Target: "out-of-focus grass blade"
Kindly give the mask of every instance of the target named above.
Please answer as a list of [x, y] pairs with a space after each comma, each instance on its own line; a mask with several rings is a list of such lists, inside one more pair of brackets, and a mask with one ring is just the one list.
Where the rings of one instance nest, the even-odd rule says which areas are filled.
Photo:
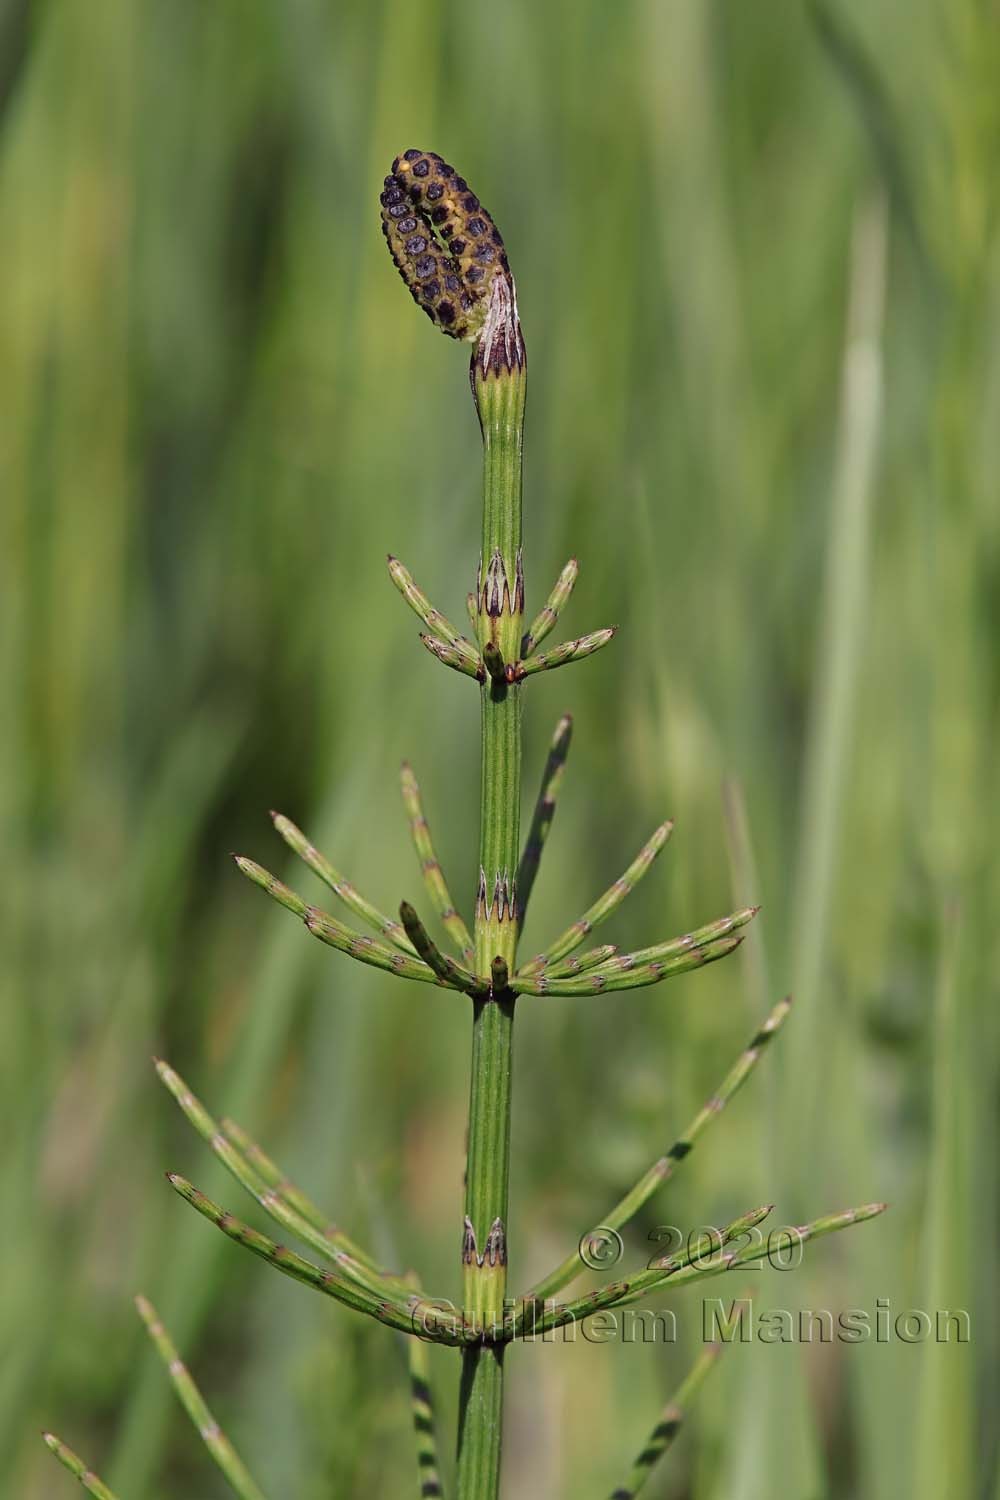
[[789, 1165], [799, 1185], [795, 1214], [805, 1216], [805, 1191], [814, 1180], [830, 1135], [822, 1123], [830, 1104], [820, 1060], [836, 1039], [827, 975], [834, 925], [834, 886], [841, 856], [841, 832], [854, 748], [854, 732], [869, 599], [870, 533], [875, 496], [875, 473], [881, 427], [882, 385], [882, 325], [888, 253], [886, 203], [880, 194], [859, 205], [851, 250], [848, 317], [843, 358], [838, 447], [830, 514], [820, 636], [814, 670], [801, 799], [792, 945], [792, 991], [797, 1007], [796, 1026], [790, 1035], [785, 1070]]
[[909, 163], [906, 158], [906, 137], [885, 80], [845, 14], [844, 0], [807, 0], [807, 10], [820, 43], [848, 89], [870, 141], [873, 153], [901, 226], [906, 232], [925, 272], [931, 269], [916, 208]]
[[[761, 884], [754, 851], [743, 786], [737, 779], [731, 778], [723, 784], [723, 810], [730, 867], [731, 890], [735, 906], [759, 906], [762, 902]], [[771, 993], [765, 938], [767, 915], [765, 911], [747, 932], [738, 961], [744, 976], [744, 989], [750, 1013], [756, 1016], [765, 1012]]]
[[[977, 1455], [977, 1388], [972, 1327], [961, 1342], [961, 1325], [973, 1310], [969, 1273], [975, 1249], [965, 1228], [976, 1221], [973, 1205], [976, 1140], [972, 1121], [982, 1063], [972, 1042], [963, 972], [961, 913], [952, 905], [943, 914], [941, 956], [934, 1004], [931, 1139], [932, 1147], [921, 1237], [924, 1264], [919, 1312], [930, 1321], [931, 1334], [914, 1349], [921, 1362], [912, 1483], [913, 1500], [936, 1500], [939, 1496], [972, 1497], [976, 1492]], [[941, 1315], [955, 1312], [955, 1323]]]

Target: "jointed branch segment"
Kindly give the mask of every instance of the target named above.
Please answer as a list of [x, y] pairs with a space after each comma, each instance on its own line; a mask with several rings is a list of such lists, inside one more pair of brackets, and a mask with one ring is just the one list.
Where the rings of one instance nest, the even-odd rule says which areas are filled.
[[570, 957], [551, 965], [547, 965], [544, 971], [545, 977], [551, 979], [571, 976], [592, 970], [605, 964], [607, 960], [618, 955], [618, 947], [613, 944], [606, 944], [588, 950], [578, 957]]
[[[655, 1267], [637, 1270], [632, 1276], [614, 1281], [595, 1291], [567, 1303], [541, 1302], [534, 1293], [528, 1293], [516, 1308], [510, 1326], [513, 1337], [541, 1334], [569, 1323], [579, 1321], [605, 1308], [631, 1305], [653, 1291], [662, 1290], [668, 1281], [673, 1284], [683, 1272], [716, 1266], [724, 1247], [755, 1229], [774, 1208], [769, 1203], [738, 1217], [723, 1229], [690, 1238], [684, 1249], [665, 1259]], [[761, 1255], [759, 1245], [753, 1241], [750, 1247], [756, 1256]]]
[[[755, 1228], [772, 1209], [769, 1204], [737, 1219], [723, 1229], [691, 1241], [685, 1250], [664, 1261], [661, 1267], [641, 1270], [631, 1277], [618, 1280], [592, 1293], [565, 1304], [540, 1299], [535, 1292], [522, 1298], [506, 1326], [507, 1338], [535, 1336], [584, 1318], [601, 1309], [628, 1306], [652, 1292], [713, 1278], [745, 1264], [761, 1261], [765, 1257], [760, 1244], [751, 1237], [750, 1243], [732, 1251], [723, 1248]], [[798, 1245], [873, 1218], [885, 1211], [886, 1203], [872, 1203], [824, 1217], [783, 1232]]]
[[536, 673], [553, 669], [564, 664], [584, 659], [601, 649], [611, 641], [617, 632], [617, 625], [595, 631], [573, 640], [565, 642], [547, 652], [537, 654], [511, 664], [507, 670], [508, 681], [518, 682]]
[[683, 935], [637, 951], [613, 957], [601, 964], [595, 972], [610, 975], [653, 964], [716, 942], [749, 923], [757, 914], [759, 907], [747, 907]]
[[[571, 592], [579, 570], [575, 559], [566, 564], [548, 601], [520, 642], [520, 653], [516, 654], [516, 640], [503, 648], [496, 638], [482, 640], [482, 651], [456, 629], [417, 586], [409, 572], [391, 553], [388, 558], [389, 576], [410, 607], [429, 628], [419, 636], [424, 647], [446, 665], [483, 683], [489, 675], [493, 680], [516, 684], [528, 677], [588, 657], [608, 644], [617, 632], [617, 626], [603, 628], [565, 642], [541, 654], [534, 650], [557, 623], [559, 612]], [[468, 609], [474, 628], [481, 637], [481, 599], [486, 596], [489, 606], [485, 612], [498, 615], [515, 612], [502, 557], [498, 553], [477, 593], [468, 595]], [[494, 609], [490, 603], [495, 595], [498, 602]]]
[[[885, 1202], [874, 1202], [823, 1216], [813, 1221], [779, 1232], [779, 1236], [788, 1235], [788, 1241], [803, 1245], [810, 1241], [872, 1219], [882, 1214], [888, 1206]], [[763, 1257], [759, 1244], [750, 1243], [741, 1249], [725, 1253], [704, 1267], [693, 1264], [683, 1267], [672, 1279], [672, 1285], [682, 1285], [715, 1277], [743, 1265], [760, 1262]]]
[[369, 1254], [326, 1217], [314, 1202], [286, 1176], [276, 1162], [234, 1121], [227, 1117], [220, 1122], [222, 1133], [245, 1159], [247, 1164], [276, 1196], [290, 1209], [321, 1235], [325, 1243], [345, 1252], [366, 1267], [369, 1272], [380, 1278], [391, 1278], [390, 1274], [378, 1265]]
[[286, 1196], [265, 1178], [219, 1126], [177, 1073], [162, 1059], [155, 1064], [158, 1075], [189, 1121], [236, 1180], [243, 1186], [274, 1221], [337, 1267], [341, 1275], [379, 1297], [387, 1295], [405, 1298], [410, 1292], [405, 1280], [379, 1267], [341, 1231], [318, 1227], [294, 1207]]
[[401, 952], [396, 952], [342, 924], [328, 913], [303, 901], [297, 894], [256, 862], [242, 856], [234, 856], [236, 865], [244, 875], [280, 904], [300, 918], [311, 933], [327, 944], [362, 962], [403, 977], [456, 989], [460, 987], [444, 980], [420, 959]]
[[438, 916], [467, 968], [472, 969], [475, 963], [475, 950], [472, 937], [453, 900], [432, 843], [429, 826], [424, 813], [419, 785], [410, 764], [404, 761], [401, 770], [401, 784], [403, 801], [410, 825], [411, 834], [421, 869], [421, 874]]
[[483, 661], [477, 658], [474, 664], [462, 650], [448, 642], [427, 633], [420, 633], [420, 639], [425, 648], [440, 661], [451, 668], [475, 679], [480, 682], [484, 681], [486, 674]]
[[344, 903], [356, 916], [380, 933], [395, 949], [415, 957], [415, 951], [399, 922], [381, 911], [360, 894], [352, 884], [322, 855], [293, 822], [282, 814], [272, 811], [271, 816], [275, 829], [289, 847]]
[[[407, 1341], [412, 1416], [415, 1439], [421, 1498], [425, 1500], [443, 1500], [444, 1492], [440, 1474], [433, 1393], [431, 1384], [429, 1354], [426, 1344], [415, 1336]], [[420, 1290], [414, 1278], [414, 1291]]]
[[[729, 936], [754, 918], [759, 908], [749, 906], [681, 936], [623, 955], [612, 944], [594, 948], [577, 960], [568, 957], [595, 927], [612, 913], [641, 879], [668, 838], [673, 825], [669, 821], [658, 828], [626, 871], [582, 917], [572, 924], [550, 948], [519, 968], [510, 980], [513, 992], [543, 995], [589, 995], [622, 989], [648, 986], [719, 959], [737, 947], [742, 938]], [[543, 778], [543, 787], [524, 858], [532, 882], [549, 824], [565, 752], [560, 746], [558, 732]]]
[[518, 867], [515, 884], [518, 927], [522, 927], [542, 855], [554, 818], [557, 800], [571, 743], [573, 726], [571, 715], [565, 714], [560, 719], [556, 727], [543, 771], [541, 785], [528, 834]]
[[726, 1347], [721, 1344], [710, 1344], [704, 1349], [681, 1385], [661, 1413], [653, 1429], [642, 1446], [625, 1481], [611, 1493], [609, 1500], [634, 1500], [650, 1476], [654, 1467], [673, 1444], [683, 1423], [691, 1401]]
[[527, 658], [555, 626], [561, 612], [571, 595], [579, 573], [578, 559], [572, 558], [565, 564], [544, 607], [535, 618], [522, 639], [520, 655]]
[[41, 1435], [48, 1448], [65, 1468], [76, 1477], [86, 1492], [97, 1500], [117, 1500], [116, 1496], [77, 1454], [52, 1433], [46, 1432]]
[[434, 972], [443, 983], [459, 989], [474, 997], [484, 998], [490, 993], [490, 985], [488, 981], [475, 975], [441, 952], [428, 934], [416, 911], [409, 903], [404, 901], [400, 907], [400, 916], [404, 927], [420, 957]]
[[266, 1500], [263, 1494], [209, 1409], [155, 1310], [145, 1297], [137, 1296], [135, 1303], [152, 1341], [166, 1368], [180, 1400], [214, 1460], [240, 1500]]
[[644, 876], [669, 838], [674, 825], [670, 819], [657, 828], [626, 870], [582, 916], [569, 926], [561, 936], [542, 953], [518, 969], [518, 977], [522, 978], [541, 972], [545, 967], [556, 963], [578, 948], [595, 928], [616, 910]]
[[380, 1297], [330, 1271], [324, 1271], [285, 1247], [276, 1243], [221, 1208], [178, 1174], [169, 1173], [166, 1178], [179, 1195], [228, 1237], [268, 1262], [290, 1278], [306, 1284], [351, 1308], [406, 1334], [418, 1334], [433, 1341], [457, 1346], [476, 1341], [476, 1331], [467, 1329], [460, 1315], [412, 1293], [405, 1301], [387, 1296]]
[[530, 975], [515, 974], [511, 980], [513, 993], [558, 996], [586, 996], [655, 985], [666, 979], [706, 965], [726, 956], [742, 943], [741, 935], [691, 948], [673, 957], [636, 964], [614, 971], [608, 965], [565, 977], [550, 978], [547, 971]]
[[[763, 1052], [785, 1021], [791, 1009], [791, 1000], [786, 997], [776, 1004], [717, 1088], [664, 1155], [654, 1162], [615, 1206], [605, 1214], [594, 1228], [619, 1230], [633, 1218], [646, 1203], [672, 1176], [678, 1165], [687, 1158], [705, 1127], [720, 1114], [757, 1065]], [[529, 1295], [543, 1302], [576, 1279], [584, 1269], [578, 1251], [574, 1250], [557, 1268], [532, 1288]]]
[[426, 625], [431, 635], [451, 645], [473, 670], [475, 676], [481, 668], [479, 652], [470, 640], [461, 635], [446, 617], [432, 605], [426, 595], [418, 588], [409, 572], [399, 560], [390, 554], [388, 558], [388, 571], [393, 582], [411, 608]]

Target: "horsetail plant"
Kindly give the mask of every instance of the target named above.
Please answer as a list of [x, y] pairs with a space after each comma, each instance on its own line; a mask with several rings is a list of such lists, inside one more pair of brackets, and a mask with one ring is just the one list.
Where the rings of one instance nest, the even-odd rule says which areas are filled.
[[[645, 876], [672, 833], [671, 821], [661, 823], [621, 876], [540, 953], [519, 963], [519, 938], [551, 827], [573, 730], [568, 714], [556, 726], [524, 848], [520, 844], [521, 696], [528, 678], [595, 653], [613, 639], [615, 627], [605, 627], [541, 652], [578, 581], [577, 559], [567, 562], [541, 610], [526, 627], [522, 532], [522, 444], [527, 372], [515, 287], [500, 232], [465, 181], [438, 154], [410, 149], [395, 160], [381, 194], [382, 228], [393, 258], [414, 299], [443, 332], [472, 346], [470, 381], [484, 447], [482, 537], [475, 587], [467, 599], [472, 638], [461, 633], [429, 600], [397, 557], [388, 557], [389, 577], [424, 628], [419, 637], [433, 657], [478, 682], [482, 733], [478, 878], [471, 931], [454, 902], [433, 845], [417, 780], [409, 763], [402, 767], [402, 795], [428, 901], [453, 952], [439, 946], [408, 899], [391, 916], [367, 901], [287, 816], [271, 814], [278, 835], [369, 934], [307, 901], [252, 859], [236, 857], [238, 869], [329, 947], [390, 973], [467, 995], [472, 1003], [472, 1048], [465, 1199], [459, 1243], [463, 1275], [459, 1305], [423, 1294], [414, 1275], [385, 1268], [322, 1213], [234, 1121], [216, 1121], [166, 1061], [155, 1064], [161, 1080], [213, 1153], [277, 1226], [316, 1258], [310, 1260], [244, 1223], [177, 1174], [167, 1174], [174, 1191], [225, 1235], [292, 1278], [406, 1337], [420, 1495], [444, 1496], [425, 1344], [433, 1342], [458, 1349], [461, 1366], [454, 1490], [457, 1500], [495, 1500], [499, 1490], [505, 1349], [515, 1338], [528, 1338], [661, 1291], [707, 1279], [759, 1259], [759, 1243], [750, 1235], [771, 1211], [771, 1204], [740, 1214], [721, 1230], [689, 1237], [685, 1248], [572, 1301], [553, 1300], [591, 1263], [579, 1247], [532, 1288], [514, 1299], [507, 1294], [512, 1032], [518, 996], [582, 996], [654, 985], [723, 958], [738, 947], [758, 908], [746, 907], [676, 937], [624, 954], [609, 942], [578, 951]], [[777, 1004], [700, 1112], [589, 1234], [615, 1236], [671, 1177], [703, 1132], [748, 1078], [790, 1011], [788, 999]], [[216, 1423], [151, 1306], [141, 1297], [136, 1304], [184, 1406], [230, 1485], [241, 1500], [262, 1500], [262, 1494]], [[709, 1346], [658, 1421], [613, 1500], [634, 1496], [675, 1438], [683, 1411], [720, 1351]], [[801, 1243], [872, 1217], [885, 1207], [876, 1202], [782, 1232]], [[116, 1498], [57, 1437], [44, 1435], [49, 1447], [92, 1496]]]

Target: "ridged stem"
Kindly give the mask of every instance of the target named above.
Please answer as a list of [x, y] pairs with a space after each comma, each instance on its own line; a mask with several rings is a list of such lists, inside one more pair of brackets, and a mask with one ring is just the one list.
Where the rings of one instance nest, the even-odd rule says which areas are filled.
[[[463, 1264], [466, 1316], [487, 1329], [501, 1326], [506, 1282], [513, 994], [494, 986], [487, 998], [474, 1001]], [[522, 360], [483, 368], [478, 359], [473, 363], [473, 388], [482, 428], [484, 451], [484, 493], [482, 555], [477, 593], [477, 626], [480, 648], [494, 647], [507, 663], [517, 659], [523, 628], [523, 581], [521, 569], [521, 447], [526, 376]], [[477, 973], [489, 977], [498, 956], [514, 971], [517, 937], [514, 880], [518, 866], [521, 762], [521, 688], [488, 676], [482, 687], [482, 750], [480, 868], [474, 936]], [[457, 1449], [457, 1500], [495, 1500], [499, 1487], [503, 1390], [503, 1349], [473, 1348], [463, 1350]]]

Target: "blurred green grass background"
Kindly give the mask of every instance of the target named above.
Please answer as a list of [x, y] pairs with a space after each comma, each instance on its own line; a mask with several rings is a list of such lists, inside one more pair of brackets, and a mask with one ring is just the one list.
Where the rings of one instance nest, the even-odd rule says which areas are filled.
[[[972, 1343], [734, 1347], [651, 1494], [714, 1500], [996, 1496], [997, 1044], [1000, 247], [996, 161], [1000, 27], [995, 6], [975, 0], [836, 0], [812, 9], [779, 0], [453, 5], [441, 0], [105, 0], [91, 6], [7, 0], [0, 23], [0, 246], [3, 934], [0, 1459], [4, 1494], [70, 1494], [36, 1433], [52, 1425], [129, 1499], [224, 1493], [144, 1340], [130, 1300], [141, 1289], [156, 1300], [219, 1415], [272, 1496], [415, 1494], [405, 1383], [396, 1340], [273, 1275], [184, 1210], [161, 1177], [174, 1167], [256, 1223], [156, 1084], [148, 1058], [165, 1053], [210, 1105], [247, 1124], [343, 1223], [446, 1294], [455, 1292], [469, 1027], [453, 997], [389, 982], [321, 949], [231, 870], [233, 848], [285, 869], [266, 809], [286, 810], [384, 907], [419, 890], [397, 794], [398, 760], [413, 758], [451, 883], [470, 906], [476, 836], [478, 721], [471, 685], [431, 662], [383, 570], [394, 550], [443, 609], [460, 616], [478, 545], [478, 442], [462, 354], [423, 325], [382, 248], [376, 194], [396, 150], [436, 148], [468, 177], [502, 226], [517, 279], [531, 368], [525, 488], [529, 611], [571, 553], [583, 569], [566, 628], [623, 627], [607, 653], [529, 688], [526, 764], [537, 769], [558, 712], [574, 712], [576, 739], [527, 937], [537, 947], [618, 873], [661, 816], [677, 817], [672, 844], [608, 937], [646, 942], [756, 897], [765, 910], [740, 959], [630, 997], [521, 1004], [516, 1059], [512, 1278], [540, 1275], [670, 1142], [780, 992], [796, 991], [794, 1018], [750, 1085], [635, 1229], [632, 1261], [654, 1225], [718, 1223], [773, 1197], [779, 1224], [884, 1196], [886, 1217], [814, 1248], [800, 1273], [751, 1276], [759, 1307], [968, 1308]], [[508, 1496], [602, 1495], [617, 1481], [699, 1341], [700, 1297], [678, 1300], [680, 1344], [515, 1348], [510, 1357]], [[454, 1410], [455, 1358], [434, 1352], [446, 1431]]]

